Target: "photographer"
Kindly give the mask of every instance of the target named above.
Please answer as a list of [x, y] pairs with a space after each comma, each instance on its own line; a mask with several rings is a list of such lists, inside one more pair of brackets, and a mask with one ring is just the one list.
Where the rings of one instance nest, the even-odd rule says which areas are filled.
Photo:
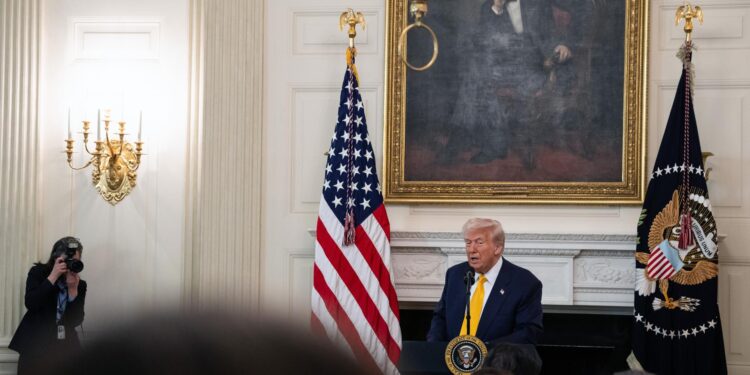
[[83, 248], [79, 240], [73, 237], [63, 237], [55, 243], [47, 263], [37, 263], [29, 270], [26, 283], [25, 304], [27, 311], [9, 345], [10, 349], [17, 351], [20, 355], [18, 363], [18, 375], [38, 373], [34, 370], [54, 356], [66, 356], [80, 350], [80, 344], [75, 328], [83, 322], [86, 291], [86, 282], [80, 279], [78, 274], [83, 268], [83, 264], [80, 260]]

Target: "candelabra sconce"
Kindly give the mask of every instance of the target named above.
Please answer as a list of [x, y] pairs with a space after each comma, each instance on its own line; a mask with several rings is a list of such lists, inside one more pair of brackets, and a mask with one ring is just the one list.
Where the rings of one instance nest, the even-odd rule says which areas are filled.
[[126, 142], [125, 133], [126, 121], [118, 121], [119, 131], [114, 134], [118, 139], [110, 139], [109, 129], [111, 121], [107, 113], [104, 119], [104, 140], [101, 139], [101, 123], [97, 114], [97, 138], [94, 151], [90, 151], [88, 144], [90, 121], [83, 121], [83, 148], [91, 157], [82, 167], [75, 167], [72, 163], [72, 156], [74, 149], [74, 143], [70, 128], [70, 114], [69, 112], [68, 125], [68, 139], [65, 140], [66, 144], [67, 164], [74, 170], [81, 170], [93, 165], [92, 183], [105, 201], [114, 206], [130, 193], [136, 184], [137, 171], [141, 163], [143, 144], [141, 136], [142, 115], [139, 122], [138, 140], [132, 143]]

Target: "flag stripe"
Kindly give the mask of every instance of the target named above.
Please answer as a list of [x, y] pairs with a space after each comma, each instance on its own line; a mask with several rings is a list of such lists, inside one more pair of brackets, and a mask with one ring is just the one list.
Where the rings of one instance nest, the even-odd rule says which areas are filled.
[[374, 210], [373, 215], [376, 219], [380, 225], [386, 235], [389, 242], [390, 242], [390, 226], [384, 204], [377, 208], [379, 209]]
[[651, 271], [654, 274], [658, 274], [664, 271], [664, 270], [668, 270], [671, 265], [669, 263], [666, 259], [667, 258], [663, 258], [659, 260], [657, 264], [655, 264]]
[[[350, 320], [364, 348], [368, 349], [371, 356], [375, 363], [379, 364], [382, 371], [389, 374], [397, 371], [394, 363], [389, 358], [386, 349], [374, 334], [363, 313], [343, 280], [339, 278], [333, 266], [320, 249], [320, 245], [318, 242], [318, 253], [316, 257], [316, 263], [324, 281], [336, 300], [336, 305], [340, 307], [337, 311], [337, 316], [332, 318], [338, 325], [338, 317], [345, 316]], [[343, 341], [340, 332], [335, 332], [338, 342], [343, 343], [347, 341], [344, 337]]]
[[659, 252], [652, 261], [649, 268], [651, 273], [655, 274], [662, 270], [663, 268], [669, 264], [668, 260]]
[[311, 320], [310, 324], [311, 326], [311, 330], [315, 335], [322, 336], [326, 336], [327, 338], [327, 333], [325, 328], [320, 320], [317, 316], [315, 312], [317, 311], [313, 310], [314, 314], [311, 314]]
[[312, 315], [315, 315], [317, 319], [323, 327], [324, 331], [323, 334], [324, 338], [331, 342], [347, 354], [352, 358], [356, 358], [350, 345], [346, 345], [347, 341], [338, 327], [338, 322], [330, 313], [322, 298], [316, 289], [313, 287]]
[[376, 276], [380, 283], [381, 288], [384, 290], [390, 302], [390, 307], [397, 320], [399, 315], [399, 309], [395, 290], [391, 281], [391, 277], [390, 273], [382, 262], [382, 259], [376, 249], [363, 227], [365, 225], [357, 227], [357, 248], [358, 248], [369, 265], [371, 270]]
[[667, 268], [666, 268], [657, 275], [657, 278], [660, 279], [664, 279], [669, 278], [673, 273], [674, 275], [674, 269], [669, 267]]
[[345, 313], [339, 313], [343, 310], [336, 297], [327, 284], [319, 268], [315, 265], [314, 270], [313, 281], [314, 287], [324, 302], [328, 311], [334, 319], [338, 327], [338, 331], [342, 334], [353, 350], [353, 352], [358, 361], [368, 366], [378, 367], [361, 340], [359, 335], [353, 323]]
[[346, 260], [337, 244], [329, 236], [321, 219], [318, 220], [317, 234], [318, 240], [325, 255], [334, 267], [339, 276], [347, 286], [356, 301], [369, 324], [379, 340], [388, 351], [389, 356], [393, 363], [397, 363], [399, 350], [397, 344], [390, 335], [387, 325], [380, 313], [376, 305], [372, 300], [351, 264]]
[[377, 363], [389, 362], [386, 350], [376, 336], [372, 334], [372, 330], [359, 306], [344, 282], [339, 277], [334, 267], [326, 256], [321, 254], [316, 260], [319, 269], [325, 282], [331, 290], [341, 309], [337, 314], [345, 314], [351, 321], [364, 347], [368, 349], [370, 354]]
[[[340, 251], [347, 259], [362, 283], [368, 286], [367, 290], [373, 302], [377, 305], [381, 316], [387, 321], [391, 336], [399, 343], [401, 339], [398, 311], [397, 298], [391, 279], [390, 274], [374, 244], [369, 238], [385, 239], [377, 222], [370, 217], [357, 228], [357, 237], [355, 246], [345, 246]], [[336, 219], [331, 217], [329, 208], [325, 205], [320, 208], [320, 219], [335, 243], [342, 243], [344, 229]], [[379, 240], [376, 247], [389, 250], [389, 243]], [[373, 263], [379, 263], [381, 267], [378, 271], [374, 270]], [[371, 246], [370, 252], [363, 250], [364, 246]], [[362, 230], [359, 228], [367, 228]]]

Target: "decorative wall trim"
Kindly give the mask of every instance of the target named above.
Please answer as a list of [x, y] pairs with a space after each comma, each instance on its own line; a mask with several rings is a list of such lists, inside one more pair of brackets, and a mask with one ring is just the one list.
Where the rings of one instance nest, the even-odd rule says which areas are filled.
[[[747, 34], [748, 18], [748, 12], [750, 8], [746, 2], [724, 1], [700, 4], [705, 14], [712, 14], [713, 20], [707, 19], [700, 32], [694, 36], [695, 43], [702, 50], [718, 50], [725, 51], [741, 49], [746, 49], [750, 47], [750, 39]], [[682, 28], [674, 27], [673, 21], [676, 8], [684, 4], [680, 2], [666, 2], [659, 6], [654, 18], [658, 26], [658, 33], [656, 37], [659, 50], [672, 52], [680, 46], [685, 38]]]
[[262, 132], [264, 1], [229, 0], [220, 2], [190, 0], [190, 55], [191, 61], [189, 166], [186, 234], [186, 281], [189, 286], [185, 301], [195, 307], [225, 307], [252, 311], [258, 308], [260, 269], [260, 236]]
[[0, 0], [0, 83], [0, 216], [0, 286], [0, 342], [0, 362], [16, 362], [16, 357], [6, 347], [20, 321], [23, 311], [26, 272], [32, 259], [36, 258], [39, 247], [40, 219], [38, 212], [39, 203], [39, 166], [40, 152], [38, 110], [40, 19], [40, 0]]
[[73, 19], [74, 50], [75, 59], [159, 59], [160, 35], [160, 22], [154, 21], [129, 20]]
[[[291, 43], [292, 49], [292, 55], [314, 55], [341, 54], [346, 45], [346, 39], [341, 38], [340, 30], [329, 27], [338, 24], [342, 8], [334, 8], [313, 10], [309, 9], [291, 11], [292, 39]], [[383, 25], [380, 19], [381, 12], [377, 10], [372, 10], [357, 8], [357, 10], [362, 12], [367, 22], [366, 27], [357, 29], [357, 49], [358, 55], [374, 55], [380, 50], [380, 38]]]

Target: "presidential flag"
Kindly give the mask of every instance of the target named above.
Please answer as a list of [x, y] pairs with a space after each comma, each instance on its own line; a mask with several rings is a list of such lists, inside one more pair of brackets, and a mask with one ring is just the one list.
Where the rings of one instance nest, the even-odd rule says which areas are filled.
[[401, 350], [401, 336], [398, 303], [392, 276], [390, 254], [390, 228], [376, 171], [375, 158], [367, 128], [363, 103], [358, 87], [358, 81], [351, 49], [348, 53], [348, 62], [341, 90], [337, 121], [328, 152], [316, 231], [316, 247], [313, 274], [312, 313], [312, 327], [349, 352], [364, 366], [378, 368], [385, 374], [395, 374]]
[[691, 47], [688, 43], [682, 50], [683, 70], [669, 118], [651, 175], [638, 226], [638, 240], [636, 256], [636, 281], [634, 323], [632, 338], [633, 352], [639, 364], [647, 371], [662, 375], [675, 374], [727, 374], [726, 364], [717, 297], [718, 269], [717, 230], [707, 187], [691, 93]]

